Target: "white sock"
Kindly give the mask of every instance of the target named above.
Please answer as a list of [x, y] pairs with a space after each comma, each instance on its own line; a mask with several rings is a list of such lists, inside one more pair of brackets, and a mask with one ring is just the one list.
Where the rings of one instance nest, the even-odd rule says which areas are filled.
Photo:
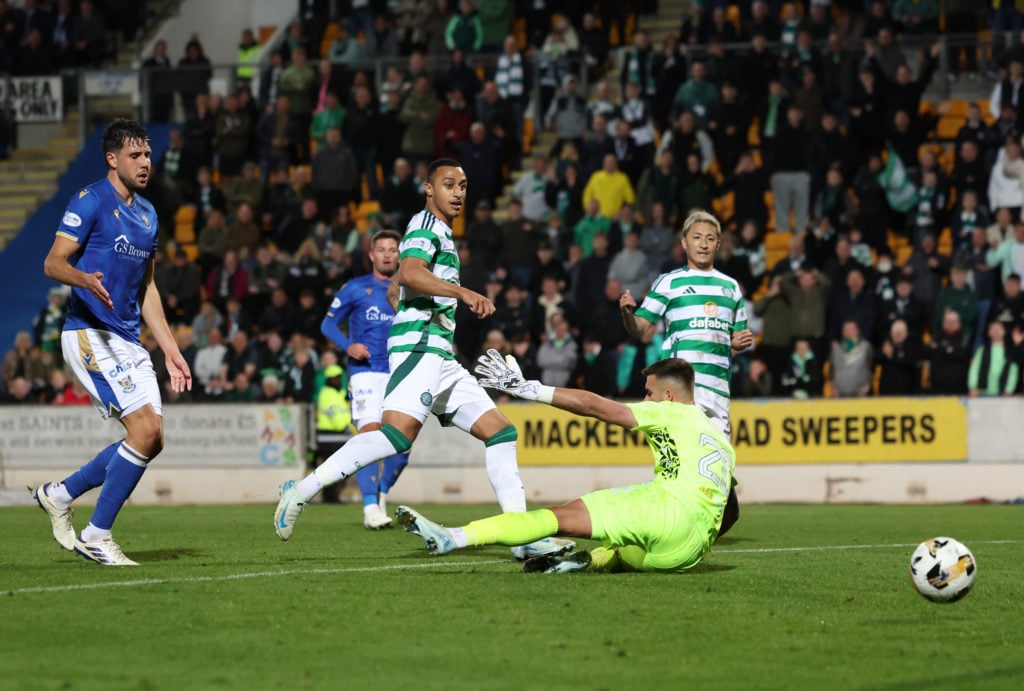
[[111, 531], [99, 529], [90, 522], [81, 532], [81, 538], [83, 542], [97, 542], [111, 535]]
[[486, 470], [499, 504], [503, 512], [526, 512], [525, 490], [520, 477], [516, 454], [517, 444], [514, 440], [485, 447], [485, 460]]
[[454, 528], [446, 528], [457, 548], [464, 548], [468, 546], [468, 541], [464, 529], [460, 527]]
[[296, 485], [296, 489], [301, 497], [308, 501], [322, 489], [354, 474], [361, 468], [389, 456], [394, 455], [397, 451], [385, 435], [377, 430], [358, 434], [350, 440], [340, 449], [327, 458], [323, 464]]
[[376, 509], [380, 508], [378, 504], [367, 504], [363, 506], [364, 511], [364, 515], [368, 515]]
[[379, 492], [378, 497], [378, 503], [381, 509], [385, 513], [387, 513], [387, 492]]
[[66, 509], [72, 504], [73, 500], [63, 483], [52, 484], [49, 490], [48, 495], [55, 504], [62, 509]]

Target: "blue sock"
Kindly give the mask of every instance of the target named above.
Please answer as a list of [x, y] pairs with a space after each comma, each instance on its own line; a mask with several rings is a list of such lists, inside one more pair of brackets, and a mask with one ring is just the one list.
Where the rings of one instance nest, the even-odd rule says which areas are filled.
[[380, 480], [380, 491], [385, 494], [392, 488], [409, 461], [409, 452], [405, 452], [388, 457], [383, 460], [383, 469]]
[[106, 477], [90, 521], [91, 526], [109, 532], [121, 508], [136, 486], [145, 471], [148, 460], [125, 443], [121, 443], [113, 459], [107, 469]]
[[376, 504], [378, 500], [377, 494], [380, 471], [380, 463], [376, 461], [371, 464], [361, 469], [356, 473], [356, 477], [358, 485], [362, 494], [364, 506]]
[[119, 440], [100, 451], [93, 459], [63, 481], [65, 488], [73, 499], [80, 496], [89, 490], [103, 484], [106, 477], [107, 467], [116, 454], [118, 447], [123, 443]]

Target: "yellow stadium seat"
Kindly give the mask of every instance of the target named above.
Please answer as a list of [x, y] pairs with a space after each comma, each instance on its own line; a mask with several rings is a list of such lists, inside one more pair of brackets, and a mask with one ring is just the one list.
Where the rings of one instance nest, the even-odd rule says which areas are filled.
[[788, 231], [777, 231], [765, 234], [765, 247], [766, 251], [778, 251], [787, 252], [789, 244], [793, 237], [793, 233]]
[[460, 215], [455, 218], [452, 227], [452, 231], [453, 237], [463, 237], [465, 233], [465, 220], [464, 215]]
[[754, 117], [748, 129], [747, 141], [749, 146], [754, 147], [760, 147], [761, 144], [759, 128], [759, 122], [757, 117]]
[[189, 243], [185, 244], [184, 243], [179, 246], [185, 251], [189, 261], [195, 261], [198, 256], [198, 250], [197, 246], [193, 243]]
[[742, 32], [741, 16], [739, 7], [735, 4], [731, 4], [727, 7], [726, 14], [726, 19], [734, 25], [738, 33]]
[[381, 208], [380, 203], [376, 201], [363, 201], [358, 205], [353, 217], [356, 219], [368, 219], [371, 214], [376, 212], [380, 212]]
[[946, 140], [955, 139], [957, 134], [962, 126], [966, 123], [966, 119], [962, 117], [956, 117], [944, 116], [939, 119], [937, 124], [936, 133], [937, 138], [941, 140]]
[[913, 252], [913, 247], [908, 245], [896, 248], [896, 260], [898, 265], [903, 266], [909, 258]]
[[195, 205], [191, 204], [183, 204], [176, 212], [174, 217], [176, 226], [186, 224], [193, 225], [195, 221], [197, 213], [197, 209]]
[[194, 225], [190, 223], [181, 224], [176, 222], [175, 226], [174, 239], [180, 245], [196, 242], [196, 235]]
[[952, 99], [943, 102], [940, 111], [944, 117], [966, 118], [968, 109], [969, 101], [961, 99]]

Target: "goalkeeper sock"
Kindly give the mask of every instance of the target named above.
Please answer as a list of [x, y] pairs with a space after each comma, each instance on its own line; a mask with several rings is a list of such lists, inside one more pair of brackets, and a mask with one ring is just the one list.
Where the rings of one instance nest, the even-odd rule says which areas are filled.
[[527, 544], [555, 534], [558, 530], [558, 519], [550, 509], [540, 509], [532, 511], [517, 513], [505, 513], [472, 522], [461, 528], [449, 529], [458, 547], [497, 544], [512, 546]]
[[411, 441], [403, 434], [392, 426], [386, 424], [379, 430], [361, 433], [352, 438], [340, 449], [327, 458], [325, 462], [296, 485], [296, 490], [304, 500], [310, 499], [325, 487], [335, 483], [351, 475], [366, 466], [388, 456], [406, 451], [411, 447]]
[[485, 462], [487, 475], [503, 512], [526, 512], [526, 501], [525, 490], [521, 480], [517, 460], [517, 432], [515, 426], [509, 425], [485, 441]]

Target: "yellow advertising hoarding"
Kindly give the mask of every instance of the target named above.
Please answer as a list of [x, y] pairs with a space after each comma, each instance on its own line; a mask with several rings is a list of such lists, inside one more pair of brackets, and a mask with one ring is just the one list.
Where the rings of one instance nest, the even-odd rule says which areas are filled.
[[[829, 399], [803, 401], [769, 400], [760, 402], [734, 401], [731, 406], [732, 436], [739, 464], [848, 463], [882, 463], [964, 461], [967, 457], [967, 416], [964, 401], [950, 397], [927, 398], [869, 398], [853, 400]], [[581, 465], [652, 465], [653, 459], [642, 434], [539, 404], [509, 404], [500, 408], [517, 428], [519, 463], [524, 466]]]

